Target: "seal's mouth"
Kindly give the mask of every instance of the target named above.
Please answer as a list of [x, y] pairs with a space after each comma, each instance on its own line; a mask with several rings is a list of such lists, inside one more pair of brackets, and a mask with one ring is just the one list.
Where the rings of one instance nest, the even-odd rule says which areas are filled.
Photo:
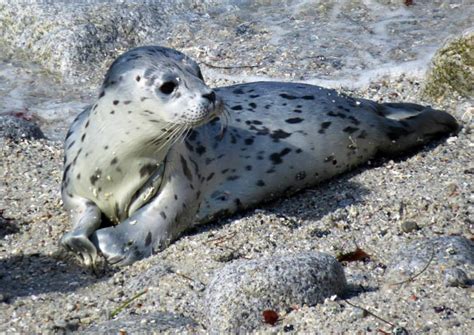
[[219, 119], [220, 121], [221, 128], [219, 133], [219, 137], [222, 138], [227, 128], [228, 122], [229, 124], [230, 113], [221, 99], [217, 99], [215, 103], [213, 103], [214, 105], [213, 111], [210, 114], [206, 119], [206, 121], [202, 123], [205, 124], [215, 119]]
[[214, 110], [213, 117], [208, 121], [210, 121], [216, 118], [219, 118], [221, 122], [220, 121], [221, 128], [219, 134], [219, 138], [222, 139], [224, 135], [227, 128], [229, 122], [230, 116], [229, 110], [226, 107], [226, 106], [221, 99], [217, 100], [218, 105], [216, 105]]
[[201, 118], [193, 120], [186, 120], [186, 125], [192, 128], [196, 128], [205, 124], [206, 124], [215, 119], [218, 118], [224, 119], [227, 124], [228, 113], [223, 102], [221, 98], [217, 98], [216, 100], [210, 103], [207, 109], [208, 110], [205, 116]]
[[222, 100], [218, 98], [214, 102], [210, 103], [204, 116], [200, 118], [183, 120], [180, 122], [171, 122], [165, 123], [165, 126], [161, 128], [161, 131], [159, 135], [148, 141], [148, 144], [156, 146], [161, 149], [173, 144], [180, 140], [185, 139], [192, 130], [208, 123], [217, 118], [219, 118], [221, 122], [221, 129], [220, 133], [223, 134], [228, 125], [229, 114]]
[[226, 120], [228, 116], [228, 113], [222, 100], [223, 99], [218, 98], [215, 102], [212, 103], [212, 109], [208, 116], [203, 124], [207, 123], [214, 119], [223, 116]]

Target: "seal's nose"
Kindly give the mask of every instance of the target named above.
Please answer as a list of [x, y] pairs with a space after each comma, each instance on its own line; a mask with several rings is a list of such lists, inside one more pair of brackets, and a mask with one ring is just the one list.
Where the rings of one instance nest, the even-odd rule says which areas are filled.
[[216, 99], [216, 96], [214, 91], [211, 91], [211, 92], [207, 94], [203, 94], [202, 97], [209, 100], [210, 102], [215, 103]]

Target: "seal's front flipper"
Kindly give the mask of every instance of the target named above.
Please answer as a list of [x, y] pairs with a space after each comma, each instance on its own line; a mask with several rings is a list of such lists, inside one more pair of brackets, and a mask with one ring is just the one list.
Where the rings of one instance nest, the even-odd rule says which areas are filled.
[[160, 187], [162, 181], [162, 177], [164, 169], [164, 163], [155, 169], [157, 170], [153, 174], [145, 183], [135, 194], [130, 201], [130, 205], [128, 211], [128, 217], [132, 216], [136, 211], [150, 201], [151, 198], [154, 197]]
[[73, 230], [65, 234], [61, 239], [61, 245], [78, 256], [80, 261], [87, 266], [94, 266], [97, 260], [97, 250], [93, 243], [89, 239], [93, 232], [99, 228], [101, 221], [101, 211], [94, 203], [88, 200], [75, 198], [73, 209], [71, 210], [72, 218], [74, 223]]
[[385, 103], [377, 106], [377, 113], [385, 118], [382, 121], [382, 128], [386, 136], [385, 141], [382, 141], [378, 151], [384, 154], [395, 155], [407, 150], [427, 143], [435, 138], [458, 131], [459, 126], [455, 118], [446, 112], [415, 104], [409, 103]]
[[134, 262], [149, 256], [155, 251], [161, 250], [171, 242], [172, 238], [172, 222], [169, 217], [161, 215], [154, 210], [152, 206], [148, 205], [140, 209], [131, 217], [120, 223], [119, 225], [100, 229], [94, 232], [91, 237], [91, 240], [109, 264], [121, 266], [132, 264]]

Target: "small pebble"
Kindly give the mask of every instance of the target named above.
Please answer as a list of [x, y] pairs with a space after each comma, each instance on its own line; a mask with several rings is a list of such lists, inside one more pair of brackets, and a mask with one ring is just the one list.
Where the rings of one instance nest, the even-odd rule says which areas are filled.
[[404, 221], [401, 225], [401, 230], [406, 233], [409, 233], [421, 229], [415, 221]]
[[64, 320], [56, 320], [54, 324], [54, 328], [59, 329], [65, 329], [67, 326], [67, 322]]
[[294, 330], [294, 326], [290, 324], [286, 325], [283, 327], [284, 332], [289, 332]]
[[232, 260], [237, 259], [242, 256], [241, 255], [238, 251], [237, 251], [229, 249], [225, 250], [213, 256], [213, 259], [218, 262], [223, 262], [223, 263], [232, 261]]
[[354, 310], [352, 314], [353, 316], [354, 321], [358, 319], [362, 319], [368, 316], [367, 310], [359, 308], [354, 308]]
[[66, 307], [66, 311], [70, 312], [75, 310], [76, 309], [76, 305], [72, 304], [67, 304]]
[[451, 195], [455, 193], [458, 189], [458, 185], [456, 183], [452, 182], [447, 185], [447, 193]]
[[445, 269], [444, 278], [444, 282], [445, 286], [450, 287], [461, 287], [465, 286], [468, 282], [468, 277], [466, 273], [461, 269], [457, 268], [450, 268], [446, 270]]
[[391, 333], [394, 335], [407, 335], [409, 334], [407, 330], [405, 328], [397, 326], [397, 327], [394, 328]]
[[446, 140], [447, 144], [451, 144], [450, 145], [455, 143], [456, 142], [458, 138], [455, 136], [451, 137], [450, 137]]

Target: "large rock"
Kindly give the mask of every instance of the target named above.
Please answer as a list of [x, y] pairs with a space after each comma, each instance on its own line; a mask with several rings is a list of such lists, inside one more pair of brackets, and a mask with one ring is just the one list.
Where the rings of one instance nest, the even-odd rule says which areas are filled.
[[440, 237], [416, 241], [402, 247], [392, 258], [387, 268], [386, 277], [389, 283], [397, 283], [405, 281], [422, 273], [431, 277], [436, 281], [444, 281], [447, 286], [457, 286], [452, 283], [463, 281], [456, 278], [465, 276], [461, 273], [467, 273], [467, 276], [472, 276], [474, 272], [474, 242], [462, 236], [444, 236]]
[[292, 305], [314, 305], [333, 295], [341, 295], [346, 288], [346, 281], [342, 267], [335, 258], [329, 255], [315, 252], [307, 252], [248, 261], [238, 261], [226, 266], [215, 274], [207, 290], [205, 303], [210, 331], [214, 333], [245, 333], [263, 325], [262, 314], [266, 309], [278, 313], [286, 312]]
[[462, 35], [448, 40], [436, 53], [432, 60], [432, 63], [425, 82], [422, 93], [425, 97], [439, 101], [449, 97], [456, 97], [457, 95], [474, 98], [474, 29], [472, 28], [463, 33]]
[[[169, 28], [166, 21], [172, 19], [174, 14], [181, 13], [190, 7], [191, 0], [150, 2], [146, 1], [122, 2], [117, 3], [104, 1], [83, 3], [71, 2], [8, 3], [0, 4], [0, 43], [4, 57], [7, 50], [16, 57], [21, 57], [38, 62], [47, 69], [73, 82], [92, 80], [96, 83], [101, 81], [106, 68], [114, 58], [124, 51], [144, 43], [157, 42], [163, 44], [166, 39], [161, 33]], [[211, 1], [201, 1], [206, 3]]]

